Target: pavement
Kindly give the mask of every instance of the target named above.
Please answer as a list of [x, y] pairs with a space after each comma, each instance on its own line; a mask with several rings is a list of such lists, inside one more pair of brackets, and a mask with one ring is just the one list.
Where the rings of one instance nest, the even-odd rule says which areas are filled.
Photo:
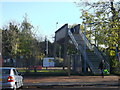
[[51, 87], [56, 86], [115, 86], [120, 87], [120, 76], [104, 76], [104, 78], [103, 78], [100, 76], [43, 76], [45, 77], [38, 76], [34, 77], [36, 76], [30, 77], [32, 76], [26, 76], [28, 77], [24, 77], [24, 87], [42, 87], [47, 86]]

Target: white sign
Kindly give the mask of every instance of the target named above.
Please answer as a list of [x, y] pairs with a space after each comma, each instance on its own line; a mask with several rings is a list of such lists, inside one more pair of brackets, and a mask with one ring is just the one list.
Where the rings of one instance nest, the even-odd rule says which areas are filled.
[[43, 67], [54, 67], [54, 58], [43, 58]]

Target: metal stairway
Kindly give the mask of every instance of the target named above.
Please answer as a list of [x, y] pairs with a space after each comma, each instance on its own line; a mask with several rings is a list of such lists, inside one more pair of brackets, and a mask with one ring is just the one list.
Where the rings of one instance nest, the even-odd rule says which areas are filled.
[[101, 61], [102, 60], [106, 61], [105, 62], [105, 65], [108, 70], [110, 70], [109, 62], [107, 60], [103, 55], [98, 49], [95, 45], [92, 45], [81, 31], [79, 29], [79, 33], [76, 34], [72, 33], [70, 29], [68, 30], [68, 34], [75, 46], [77, 50], [79, 50], [83, 57], [86, 58], [86, 62], [88, 66], [93, 74], [100, 74], [101, 73], [99, 69], [98, 68]]

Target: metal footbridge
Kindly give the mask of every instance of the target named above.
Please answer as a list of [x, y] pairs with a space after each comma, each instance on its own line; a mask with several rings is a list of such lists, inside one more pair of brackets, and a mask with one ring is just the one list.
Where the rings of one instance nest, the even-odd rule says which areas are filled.
[[80, 25], [77, 25], [71, 28], [68, 28], [68, 25], [66, 24], [58, 30], [55, 35], [56, 35], [56, 41], [58, 41], [64, 38], [65, 40], [63, 41], [68, 41], [65, 38], [66, 36], [70, 38], [68, 39], [71, 40], [78, 52], [81, 54], [83, 63], [82, 62], [83, 66], [82, 64], [83, 70], [83, 72], [87, 72], [87, 68], [89, 68], [91, 73], [96, 74], [94, 75], [99, 74], [101, 73], [99, 69], [98, 70], [99, 66], [100, 63], [102, 59], [103, 61], [104, 59], [105, 68], [109, 70], [110, 72], [110, 66], [109, 62], [102, 52], [93, 44], [91, 44], [85, 35], [80, 29]]

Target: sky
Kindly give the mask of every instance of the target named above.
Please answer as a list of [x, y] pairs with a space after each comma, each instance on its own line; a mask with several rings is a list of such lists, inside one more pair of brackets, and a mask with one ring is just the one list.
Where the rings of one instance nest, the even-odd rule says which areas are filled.
[[[36, 29], [35, 33], [36, 31], [37, 36], [41, 36], [40, 35], [44, 37], [47, 36], [49, 40], [53, 36], [54, 36], [56, 30], [62, 26], [63, 25], [67, 23], [70, 25], [76, 24], [80, 24], [81, 22], [80, 15], [81, 17], [80, 7], [76, 7], [78, 6], [74, 3], [72, 2], [50, 2], [46, 1], [48, 2], [0, 2], [0, 18], [2, 21], [2, 23], [0, 23], [0, 28], [1, 28], [7, 24], [11, 21], [13, 21], [17, 23], [21, 23], [23, 20], [26, 13], [27, 15], [28, 20]], [[58, 24], [55, 23], [59, 22], [58, 23]]]
[[[35, 28], [37, 36], [41, 36], [43, 37], [47, 36], [49, 40], [53, 36], [54, 36], [56, 30], [62, 26], [63, 25], [67, 23], [70, 25], [77, 24], [81, 24], [82, 20], [81, 18], [80, 20], [81, 12], [80, 10], [81, 6], [79, 7], [73, 2], [77, 1], [75, 2], [84, 1], [90, 1], [88, 0], [0, 0], [0, 28], [1, 28], [7, 24], [11, 21], [18, 22], [16, 23], [21, 23], [23, 21], [25, 14], [27, 14], [28, 20]], [[97, 1], [99, 0], [91, 0], [91, 2]], [[108, 0], [103, 0], [106, 1], [110, 1]], [[58, 24], [55, 23], [59, 22], [58, 23]], [[119, 0], [114, 0], [117, 1]]]

